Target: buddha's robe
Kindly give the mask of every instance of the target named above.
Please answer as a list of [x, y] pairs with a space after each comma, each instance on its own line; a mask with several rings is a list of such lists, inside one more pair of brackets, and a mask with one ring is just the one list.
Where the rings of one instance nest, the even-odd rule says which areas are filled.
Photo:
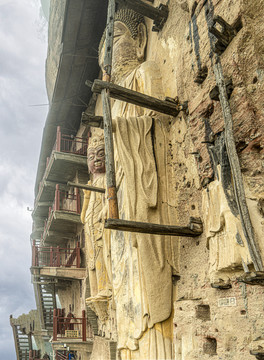
[[[118, 231], [113, 231], [111, 238], [113, 289], [116, 306], [118, 341], [118, 347], [121, 351], [121, 359], [171, 359], [172, 324], [171, 320], [172, 310], [172, 258], [171, 237]], [[119, 101], [115, 101], [112, 111], [117, 179], [119, 212], [122, 219], [161, 224], [168, 224], [167, 195], [166, 152], [165, 136], [162, 122], [169, 119], [150, 110]], [[162, 98], [162, 85], [159, 71], [154, 62], [145, 62], [132, 72], [121, 85], [127, 88], [157, 97]]]
[[205, 229], [209, 250], [209, 274], [211, 282], [215, 282], [219, 279], [227, 280], [230, 278], [232, 270], [243, 270], [242, 261], [247, 266], [251, 264], [252, 262], [243, 232], [239, 215], [235, 216], [232, 212], [228, 204], [224, 191], [221, 179], [220, 170], [220, 165], [218, 165], [218, 179], [210, 183], [207, 189], [203, 191], [203, 209]]
[[[110, 254], [108, 237], [104, 231], [104, 225], [102, 219], [102, 214], [105, 200], [103, 194], [97, 192], [84, 190], [84, 202], [82, 210], [81, 219], [84, 224], [86, 247], [86, 254], [89, 272], [89, 277], [91, 297], [109, 296], [111, 293], [111, 286], [109, 280], [110, 266], [109, 264]], [[105, 188], [105, 175], [100, 175], [92, 184], [90, 180], [88, 184], [96, 187]]]

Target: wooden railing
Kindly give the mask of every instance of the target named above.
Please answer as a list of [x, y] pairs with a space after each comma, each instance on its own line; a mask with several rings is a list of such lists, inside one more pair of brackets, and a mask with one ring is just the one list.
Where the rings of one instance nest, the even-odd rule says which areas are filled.
[[72, 194], [67, 191], [59, 189], [59, 185], [57, 184], [56, 183], [55, 198], [53, 205], [53, 210], [60, 210], [69, 212], [73, 212], [79, 214], [80, 214], [81, 209], [80, 208], [80, 198], [79, 189], [75, 187], [75, 193]]
[[55, 196], [54, 201], [52, 205], [49, 209], [48, 218], [45, 220], [44, 225], [44, 229], [43, 233], [42, 238], [45, 238], [46, 233], [49, 229], [50, 226], [53, 219], [54, 210], [55, 211], [63, 211], [71, 213], [79, 214], [81, 213], [80, 196], [79, 189], [75, 187], [75, 192], [76, 193], [72, 194], [67, 191], [63, 190], [59, 190], [59, 186], [60, 185], [56, 184]]
[[30, 350], [29, 353], [29, 360], [43, 360], [40, 356], [40, 350]]
[[53, 149], [54, 150], [56, 151], [70, 153], [85, 156], [87, 155], [88, 139], [85, 139], [71, 135], [62, 134], [60, 126], [57, 127], [57, 131], [56, 140]]
[[86, 314], [84, 309], [82, 312], [82, 318], [76, 318], [71, 312], [65, 317], [64, 309], [54, 309], [53, 314], [53, 342], [62, 339], [80, 339], [81, 341], [85, 341], [89, 338], [93, 337], [91, 326], [86, 327]]
[[66, 360], [68, 359], [67, 354], [67, 352], [63, 350], [56, 350], [55, 360]]
[[56, 247], [51, 247], [37, 246], [34, 239], [33, 241], [32, 250], [32, 266], [41, 267], [73, 267], [80, 268], [80, 243], [78, 242], [76, 248], [62, 248], [58, 246]]

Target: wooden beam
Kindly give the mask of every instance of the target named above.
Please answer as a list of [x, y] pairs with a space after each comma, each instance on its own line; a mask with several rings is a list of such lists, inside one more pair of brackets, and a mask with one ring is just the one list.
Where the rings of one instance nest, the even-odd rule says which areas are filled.
[[[173, 116], [177, 116], [182, 109], [183, 111], [183, 105], [176, 103], [172, 103], [171, 101], [161, 100], [151, 96], [146, 95], [136, 91], [128, 89], [124, 87], [110, 83], [97, 79], [96, 79], [92, 86], [92, 91], [96, 93], [101, 93], [103, 89], [109, 89], [110, 97], [136, 105], [169, 115]], [[85, 85], [89, 86], [92, 84], [87, 80]]]
[[103, 129], [103, 117], [101, 116], [97, 116], [88, 114], [84, 112], [83, 111], [81, 120], [84, 125], [88, 126], [95, 127]]
[[157, 31], [161, 30], [166, 21], [168, 17], [168, 6], [163, 4], [160, 4], [157, 8], [152, 6], [152, 5], [147, 4], [140, 0], [116, 0], [116, 2], [123, 6], [125, 6], [144, 16], [154, 20], [154, 24], [153, 31]]
[[125, 231], [132, 232], [144, 233], [160, 235], [177, 236], [191, 237], [195, 237], [201, 235], [203, 231], [203, 228], [201, 220], [196, 218], [190, 218], [190, 222], [188, 226], [181, 226], [165, 225], [149, 223], [143, 222], [131, 221], [119, 219], [107, 219], [105, 223], [105, 228], [108, 229]]
[[114, 151], [113, 137], [112, 124], [112, 120], [110, 100], [109, 91], [103, 88], [102, 93], [102, 97], [104, 117], [104, 133], [105, 143], [106, 163], [106, 174], [107, 192], [107, 196], [109, 208], [109, 215], [111, 218], [118, 219], [119, 217], [116, 184], [115, 172]]
[[[214, 35], [217, 39], [218, 40], [215, 44], [215, 48], [214, 50], [217, 54], [222, 55], [220, 54], [224, 51], [235, 36], [237, 32], [233, 27], [226, 22], [223, 18], [219, 16], [215, 16], [213, 19], [213, 23], [209, 28], [209, 32]], [[217, 22], [222, 28], [220, 32], [216, 27]]]
[[105, 193], [105, 189], [103, 188], [96, 187], [88, 185], [76, 183], [68, 181], [67, 184], [68, 186], [72, 186], [74, 187], [83, 189], [97, 192], [101, 193]]

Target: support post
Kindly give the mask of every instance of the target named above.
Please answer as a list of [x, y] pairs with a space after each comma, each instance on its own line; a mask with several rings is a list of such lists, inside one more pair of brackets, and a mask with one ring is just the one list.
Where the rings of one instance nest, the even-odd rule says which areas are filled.
[[57, 128], [56, 144], [56, 151], [58, 151], [58, 153], [61, 149], [61, 129], [59, 125]]
[[115, 175], [114, 152], [113, 138], [112, 129], [112, 121], [110, 103], [110, 99], [109, 94], [106, 89], [103, 89], [102, 92], [103, 110], [104, 114], [104, 130], [105, 142], [106, 164], [106, 174], [107, 192], [107, 196], [109, 208], [109, 217], [115, 219], [119, 218], [117, 198], [116, 182]]
[[55, 308], [53, 311], [53, 341], [57, 341], [57, 311]]
[[50, 247], [50, 267], [53, 267], [53, 247]]
[[76, 210], [79, 215], [81, 211], [80, 206], [80, 197], [79, 190], [80, 189], [76, 188]]
[[60, 248], [61, 247], [57, 246], [56, 251], [56, 263], [57, 267], [60, 267]]
[[[106, 157], [106, 174], [107, 192], [107, 196], [109, 208], [109, 215], [111, 218], [118, 219], [119, 217], [118, 210], [117, 195], [115, 174], [114, 157], [114, 147], [113, 142], [112, 123], [111, 110], [109, 90], [103, 89], [101, 93], [102, 95], [103, 108], [104, 126], [105, 149]], [[109, 0], [108, 6], [108, 10], [106, 32], [106, 40], [104, 62], [104, 71], [103, 80], [109, 82], [111, 78], [112, 58], [113, 45], [114, 27], [115, 5], [115, 0]]]
[[60, 199], [59, 186], [60, 185], [56, 184], [55, 197], [54, 208], [55, 212], [56, 210], [60, 210]]
[[86, 341], [86, 313], [84, 309], [82, 312], [82, 341]]
[[79, 268], [80, 268], [80, 243], [78, 240], [76, 250], [76, 267]]

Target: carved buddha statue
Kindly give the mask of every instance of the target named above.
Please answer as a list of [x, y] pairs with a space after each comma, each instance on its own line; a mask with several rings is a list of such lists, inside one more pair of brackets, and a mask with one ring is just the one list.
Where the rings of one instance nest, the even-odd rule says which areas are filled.
[[[112, 285], [116, 308], [118, 344], [122, 360], [127, 359], [171, 359], [172, 327], [172, 267], [173, 269], [171, 238], [167, 236], [116, 231], [112, 231], [111, 236]], [[120, 218], [129, 220], [163, 224], [168, 224], [167, 193], [167, 178], [165, 162], [166, 143], [164, 125], [169, 118], [155, 112], [120, 101], [115, 101], [112, 107], [117, 185], [118, 190], [117, 194]], [[127, 88], [163, 99], [162, 83], [160, 73], [156, 63], [149, 61], [144, 61], [147, 41], [147, 34], [144, 18], [130, 9], [121, 9], [116, 13], [114, 28], [114, 39], [112, 73], [112, 81]], [[104, 51], [104, 37], [100, 46], [100, 59], [101, 67]]]
[[[111, 295], [111, 286], [109, 280], [107, 269], [107, 264], [109, 263], [108, 254], [108, 247], [105, 240], [104, 233], [104, 227], [101, 220], [105, 199], [104, 194], [88, 190], [84, 190], [84, 201], [81, 215], [81, 219], [84, 225], [86, 245], [87, 262], [88, 262], [91, 299], [95, 299], [106, 298]], [[87, 154], [88, 167], [91, 179], [87, 184], [103, 188], [105, 187], [105, 155], [104, 140], [103, 136], [95, 136], [90, 139]]]

